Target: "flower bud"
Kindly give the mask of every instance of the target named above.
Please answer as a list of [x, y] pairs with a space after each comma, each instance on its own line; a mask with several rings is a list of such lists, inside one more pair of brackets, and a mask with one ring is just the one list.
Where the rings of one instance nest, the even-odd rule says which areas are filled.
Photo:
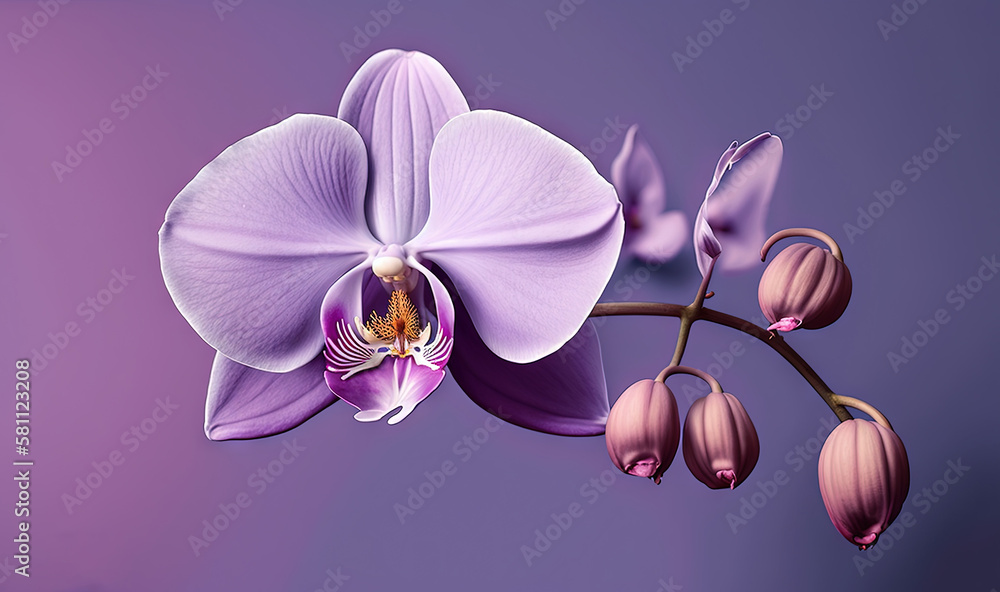
[[764, 271], [759, 284], [759, 302], [764, 315], [772, 324], [768, 330], [789, 331], [796, 328], [817, 329], [830, 325], [840, 317], [848, 305], [852, 290], [851, 275], [846, 265], [831, 252], [811, 244], [799, 243], [785, 248], [771, 262]]
[[757, 463], [759, 455], [759, 439], [753, 424], [744, 408], [735, 396], [727, 393], [711, 392], [705, 397], [699, 398], [691, 405], [684, 424], [683, 445], [683, 455], [686, 463], [693, 475], [711, 489], [734, 488], [747, 478]]
[[822, 448], [819, 459], [819, 483], [821, 494], [831, 520], [842, 536], [863, 550], [875, 544], [879, 535], [890, 525], [900, 512], [909, 489], [909, 467], [906, 452], [901, 439], [891, 430], [873, 421], [854, 419], [843, 422], [833, 430]]
[[628, 387], [612, 407], [606, 425], [606, 442], [609, 455], [617, 467], [627, 474], [650, 478], [659, 485], [662, 475], [671, 463], [676, 453], [680, 437], [679, 415], [676, 400], [667, 386], [661, 382], [645, 379], [637, 382]]

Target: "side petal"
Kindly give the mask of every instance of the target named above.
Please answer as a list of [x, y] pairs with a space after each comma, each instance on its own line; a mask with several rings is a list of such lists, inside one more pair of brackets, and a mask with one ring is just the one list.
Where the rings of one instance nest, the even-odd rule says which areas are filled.
[[364, 142], [349, 125], [334, 118], [317, 115], [296, 115], [237, 142], [203, 168], [170, 205], [160, 232], [159, 252], [165, 284], [180, 312], [204, 340], [226, 356], [245, 365], [268, 371], [288, 371], [310, 362], [322, 350], [323, 336], [316, 321], [324, 294], [337, 278], [366, 257], [365, 253], [377, 245], [365, 226], [363, 204], [367, 172]]
[[426, 221], [429, 209], [428, 162], [434, 137], [444, 124], [454, 116], [469, 111], [467, 102], [456, 84], [441, 64], [431, 57], [420, 52], [391, 49], [375, 54], [364, 63], [347, 86], [339, 108], [338, 117], [356, 128], [367, 145], [369, 158], [369, 188], [366, 203], [366, 210], [371, 230], [382, 242], [402, 244], [418, 233]]
[[621, 149], [612, 163], [611, 172], [611, 180], [623, 205], [626, 220], [636, 220], [636, 226], [645, 225], [662, 212], [666, 205], [666, 194], [664, 177], [661, 167], [650, 146], [638, 132], [638, 125], [632, 125], [628, 130]]
[[[354, 373], [337, 370], [333, 364], [327, 364], [325, 376], [329, 390], [360, 411], [354, 417], [360, 421], [378, 421], [397, 408], [401, 410], [388, 419], [388, 424], [395, 424], [402, 420], [442, 382], [452, 350], [454, 335], [454, 310], [451, 298], [439, 279], [411, 256], [406, 263], [421, 273], [429, 288], [435, 305], [433, 314], [437, 321], [437, 328], [426, 343], [416, 346], [411, 355], [402, 358], [382, 353], [378, 365]], [[387, 299], [386, 293], [377, 280], [366, 282], [366, 276], [375, 277], [360, 265], [331, 288], [323, 304], [322, 326], [328, 338], [328, 351], [332, 351], [343, 332], [353, 330], [355, 317], [363, 319], [362, 312], [368, 312]], [[426, 325], [430, 311], [424, 310], [420, 320]], [[354, 341], [356, 353], [361, 340]], [[361, 295], [363, 285], [367, 285], [363, 299]]]
[[551, 434], [567, 436], [587, 436], [603, 434], [609, 411], [609, 404], [598, 336], [592, 322], [586, 322], [575, 336], [555, 353], [528, 364], [513, 363], [500, 358], [485, 345], [475, 329], [468, 313], [459, 301], [457, 307], [456, 344], [449, 367], [457, 383], [476, 404], [501, 419], [522, 427]]
[[485, 345], [502, 358], [516, 362], [532, 362], [552, 353], [577, 333], [610, 279], [621, 249], [624, 227], [622, 207], [612, 186], [599, 175], [588, 159], [570, 145], [533, 124], [509, 114], [492, 111], [475, 111], [452, 119], [437, 136], [430, 164], [432, 204], [426, 227], [409, 244], [410, 249], [440, 266], [452, 281]]
[[662, 263], [673, 259], [688, 242], [689, 224], [687, 216], [681, 211], [670, 211], [648, 220], [643, 227], [634, 233], [627, 241], [628, 249], [638, 258], [650, 263]]
[[233, 361], [217, 352], [210, 377], [206, 409], [205, 432], [210, 440], [246, 439], [273, 435], [297, 426], [337, 400], [324, 381], [324, 362], [322, 354], [301, 367], [286, 373], [274, 373], [253, 369]]

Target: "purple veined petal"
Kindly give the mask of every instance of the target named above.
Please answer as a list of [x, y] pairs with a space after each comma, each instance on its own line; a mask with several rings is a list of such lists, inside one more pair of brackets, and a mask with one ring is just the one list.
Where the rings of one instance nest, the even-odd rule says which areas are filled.
[[638, 132], [638, 125], [632, 125], [627, 131], [623, 146], [611, 165], [611, 180], [623, 205], [626, 222], [630, 227], [640, 228], [662, 213], [666, 205], [666, 195], [664, 175], [659, 163], [645, 139]]
[[421, 273], [432, 295], [436, 325], [432, 324], [430, 310], [419, 310], [421, 326], [432, 325], [427, 342], [412, 344], [410, 356], [399, 357], [389, 354], [390, 344], [365, 342], [354, 319], [364, 322], [364, 314], [376, 309], [389, 298], [370, 270], [361, 265], [350, 272], [331, 288], [323, 304], [322, 325], [327, 338], [327, 363], [325, 377], [329, 390], [360, 411], [354, 417], [360, 421], [377, 421], [397, 409], [401, 409], [388, 419], [390, 426], [402, 420], [442, 382], [454, 342], [454, 307], [450, 296], [440, 280], [413, 257], [408, 257], [406, 263]]
[[718, 263], [723, 271], [739, 271], [760, 264], [760, 249], [767, 237], [765, 229], [766, 218], [782, 161], [783, 149], [781, 139], [766, 132], [738, 147], [729, 160], [730, 164], [707, 199], [707, 219], [726, 254]]
[[266, 371], [289, 371], [310, 362], [323, 348], [323, 336], [316, 321], [324, 294], [339, 276], [365, 258], [368, 251], [377, 246], [364, 221], [363, 202], [367, 173], [365, 147], [359, 135], [348, 124], [331, 117], [316, 115], [296, 115], [237, 142], [203, 168], [170, 205], [160, 232], [160, 258], [165, 284], [180, 312], [205, 341], [234, 361]]
[[303, 366], [286, 373], [274, 373], [253, 369], [233, 361], [217, 352], [210, 377], [206, 409], [205, 432], [210, 440], [248, 439], [273, 435], [295, 427], [336, 401], [337, 397], [331, 393], [324, 379], [324, 357], [320, 355]]
[[369, 158], [369, 186], [366, 202], [367, 220], [373, 234], [386, 244], [402, 244], [418, 233], [426, 221], [429, 209], [428, 162], [434, 137], [443, 125], [454, 116], [469, 111], [467, 102], [459, 88], [442, 65], [433, 58], [420, 52], [391, 49], [377, 53], [364, 63], [347, 86], [339, 108], [338, 117], [356, 127], [367, 145]]
[[651, 219], [641, 228], [633, 233], [631, 237], [626, 239], [626, 248], [638, 258], [649, 263], [663, 263], [674, 258], [689, 240], [689, 224], [687, 216], [680, 210], [663, 213]]
[[510, 423], [533, 430], [562, 436], [587, 436], [603, 434], [609, 410], [609, 404], [598, 336], [592, 322], [588, 321], [573, 338], [553, 354], [528, 364], [519, 364], [501, 359], [486, 346], [476, 331], [468, 314], [460, 300], [456, 304], [456, 344], [449, 367], [457, 383], [476, 404], [492, 414]]
[[607, 284], [620, 253], [624, 229], [621, 205], [612, 186], [599, 175], [589, 160], [569, 144], [521, 118], [495, 111], [474, 111], [451, 120], [438, 135], [430, 161], [431, 209], [426, 228], [408, 244], [410, 249], [440, 266], [452, 281], [484, 343], [498, 356], [513, 362], [531, 362], [551, 354], [577, 333]]

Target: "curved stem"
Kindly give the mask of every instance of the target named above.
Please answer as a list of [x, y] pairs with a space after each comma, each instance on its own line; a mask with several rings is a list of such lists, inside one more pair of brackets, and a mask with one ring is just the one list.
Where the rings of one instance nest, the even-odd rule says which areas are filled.
[[702, 379], [711, 387], [712, 392], [722, 393], [723, 389], [717, 379], [702, 370], [684, 366], [676, 366], [672, 365], [662, 370], [655, 380], [662, 383], [669, 376], [680, 373], [692, 375]]
[[789, 228], [778, 232], [771, 236], [764, 244], [761, 249], [761, 261], [766, 260], [766, 255], [769, 250], [775, 243], [784, 238], [796, 236], [811, 238], [824, 242], [830, 249], [833, 256], [843, 263], [844, 261], [841, 249], [834, 239], [827, 234], [818, 230], [807, 228]]
[[832, 400], [843, 406], [852, 407], [864, 412], [873, 418], [877, 422], [891, 431], [894, 431], [886, 417], [873, 406], [862, 400], [852, 397], [834, 394]]
[[[692, 315], [691, 323], [697, 320], [703, 320], [735, 329], [752, 336], [766, 344], [778, 353], [795, 368], [824, 400], [842, 422], [853, 418], [848, 410], [840, 403], [835, 400], [835, 394], [801, 356], [778, 335], [773, 334], [744, 319], [706, 308], [702, 308], [696, 313], [687, 313]], [[683, 324], [683, 315], [691, 308], [674, 304], [658, 303], [597, 303], [589, 316], [593, 317], [627, 315], [650, 316], [668, 316], [681, 318]], [[678, 346], [683, 353], [679, 338]]]

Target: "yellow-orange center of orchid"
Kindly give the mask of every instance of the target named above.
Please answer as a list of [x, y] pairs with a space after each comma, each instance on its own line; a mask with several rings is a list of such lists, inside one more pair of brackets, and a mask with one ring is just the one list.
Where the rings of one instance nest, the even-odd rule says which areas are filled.
[[372, 311], [369, 320], [366, 324], [367, 329], [379, 339], [386, 342], [397, 340], [404, 341], [416, 341], [420, 336], [421, 331], [417, 310], [403, 290], [396, 290], [391, 293], [387, 313], [384, 317], [379, 316], [376, 312]]

